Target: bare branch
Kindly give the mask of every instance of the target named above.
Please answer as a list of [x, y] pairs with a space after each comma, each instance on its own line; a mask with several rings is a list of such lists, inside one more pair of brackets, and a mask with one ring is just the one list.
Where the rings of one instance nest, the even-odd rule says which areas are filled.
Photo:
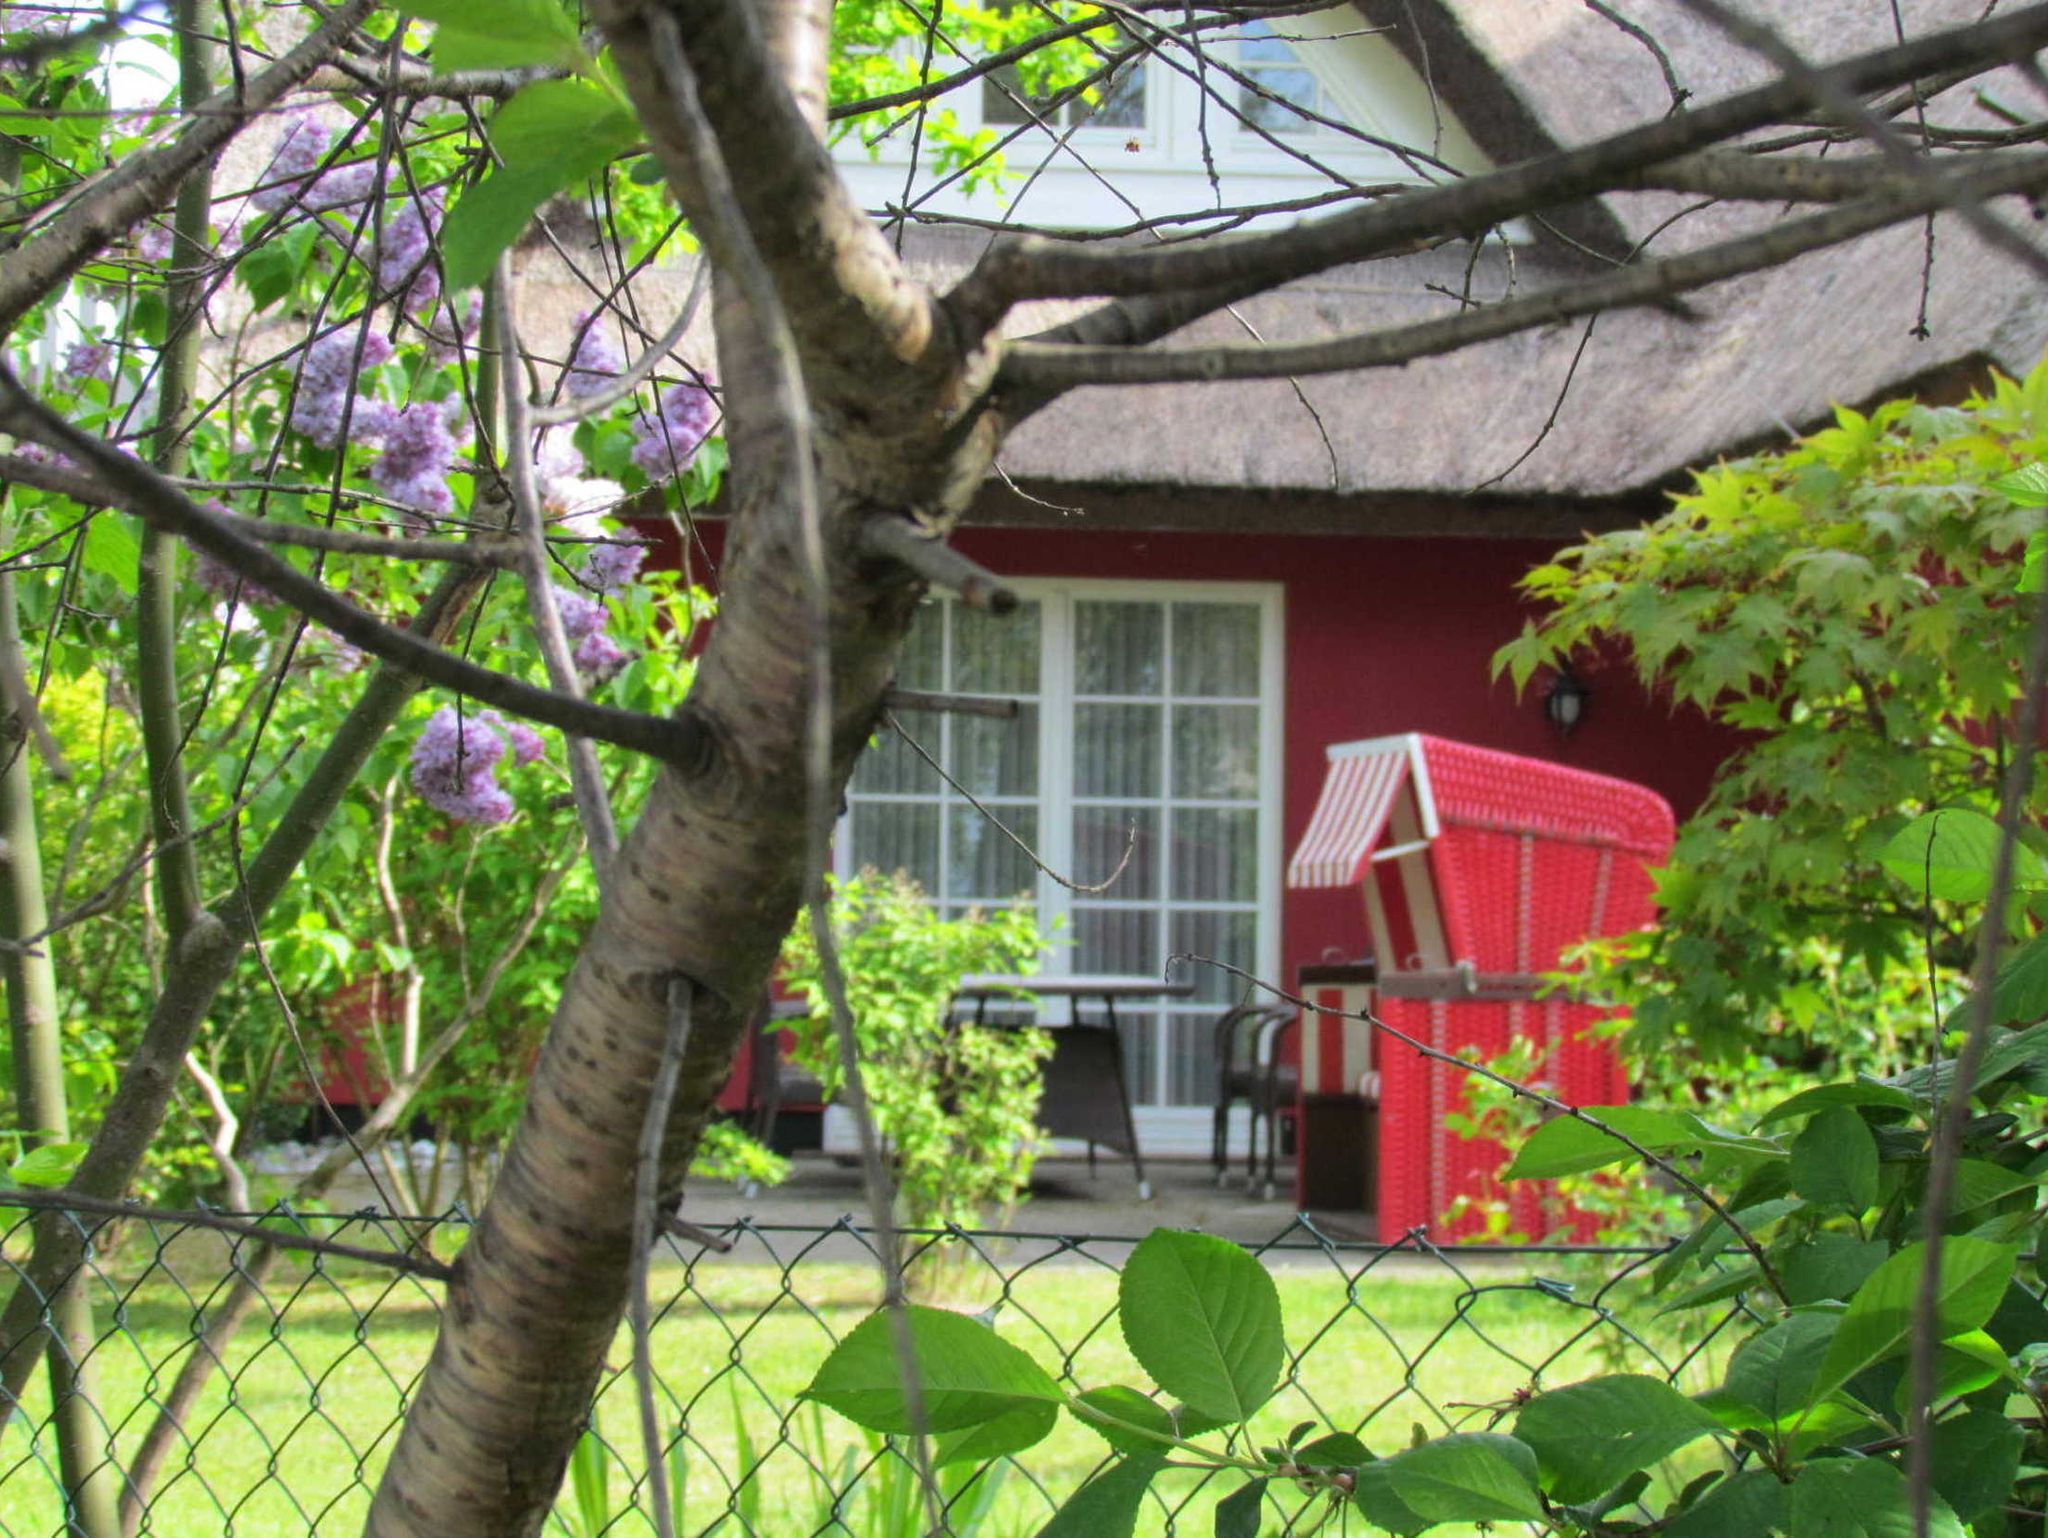
[[930, 584], [953, 593], [970, 608], [984, 609], [999, 616], [1014, 612], [1021, 598], [1008, 583], [947, 544], [939, 531], [921, 529], [907, 519], [892, 515], [878, 515], [865, 520], [860, 527], [860, 544], [869, 554], [903, 564]]
[[2048, 154], [2028, 159], [1955, 175], [1940, 184], [1916, 183], [1881, 198], [1867, 199], [1758, 233], [1565, 287], [1406, 327], [1313, 343], [1158, 350], [1023, 343], [1013, 346], [999, 370], [998, 385], [1045, 397], [1074, 386], [1265, 378], [1392, 366], [1570, 318], [1651, 302], [1787, 262], [1795, 257], [1970, 199], [2039, 191], [2048, 185]]

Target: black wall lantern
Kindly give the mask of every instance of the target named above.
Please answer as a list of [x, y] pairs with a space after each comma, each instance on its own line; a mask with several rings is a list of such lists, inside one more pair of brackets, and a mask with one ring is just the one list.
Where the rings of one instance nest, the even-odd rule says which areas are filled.
[[1545, 714], [1561, 737], [1569, 737], [1583, 719], [1591, 691], [1567, 664], [1559, 667], [1543, 702]]

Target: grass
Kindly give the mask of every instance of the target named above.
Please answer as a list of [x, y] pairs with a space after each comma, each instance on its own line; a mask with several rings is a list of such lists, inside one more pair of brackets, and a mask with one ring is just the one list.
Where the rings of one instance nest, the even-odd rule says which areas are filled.
[[[654, 1295], [670, 1299], [653, 1342], [666, 1425], [682, 1433], [673, 1468], [683, 1477], [683, 1532], [811, 1534], [828, 1525], [837, 1502], [840, 1538], [897, 1538], [916, 1493], [896, 1452], [795, 1398], [827, 1350], [875, 1305], [876, 1279], [842, 1237], [789, 1258], [769, 1251], [790, 1235], [751, 1236], [734, 1257], [658, 1269]], [[429, 1354], [437, 1318], [433, 1288], [352, 1266], [281, 1269], [212, 1382], [153, 1498], [144, 1532], [175, 1538], [214, 1533], [251, 1538], [357, 1534], [410, 1387]], [[1303, 1419], [1357, 1430], [1380, 1453], [1406, 1445], [1413, 1430], [1479, 1429], [1539, 1372], [1549, 1386], [1608, 1371], [1664, 1371], [1658, 1359], [1582, 1296], [1530, 1280], [1527, 1266], [1481, 1268], [1469, 1286], [1443, 1266], [1405, 1258], [1347, 1274], [1326, 1257], [1273, 1266], [1298, 1366], [1251, 1427], [1259, 1444], [1276, 1442]], [[1073, 1384], [1145, 1383], [1114, 1324], [1116, 1254], [1090, 1249], [1046, 1261], [967, 1262], [925, 1282], [949, 1306], [992, 1314], [1003, 1334]], [[198, 1249], [115, 1270], [99, 1300], [101, 1406], [119, 1457], [132, 1453], [188, 1346], [194, 1313], [223, 1282], [222, 1256]], [[549, 1529], [570, 1538], [638, 1538], [653, 1526], [631, 1502], [642, 1461], [630, 1380], [619, 1375], [600, 1394], [597, 1431]], [[1104, 1454], [1093, 1434], [1066, 1421], [991, 1488], [968, 1489], [952, 1509], [962, 1524], [980, 1507], [973, 1538], [1027, 1538]], [[0, 1440], [0, 1536], [63, 1533], [54, 1453], [35, 1398]], [[1170, 1471], [1139, 1531], [1208, 1533], [1210, 1507], [1229, 1487]], [[1667, 1331], [1651, 1339], [1666, 1364], [1678, 1361], [1681, 1344]], [[1620, 1317], [1647, 1322], [1655, 1305], [1610, 1301]], [[1269, 1501], [1268, 1532], [1280, 1532], [1286, 1512]], [[1556, 1271], [1575, 1262], [1550, 1256], [1528, 1263]], [[623, 1337], [612, 1362], [629, 1360]]]

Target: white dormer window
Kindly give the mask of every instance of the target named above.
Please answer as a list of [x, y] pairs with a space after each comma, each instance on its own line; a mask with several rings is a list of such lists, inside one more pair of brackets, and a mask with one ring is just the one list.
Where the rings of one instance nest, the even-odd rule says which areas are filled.
[[1308, 114], [1323, 114], [1322, 93], [1315, 73], [1304, 65], [1291, 46], [1262, 21], [1251, 21], [1243, 29], [1237, 51], [1237, 69], [1246, 79], [1237, 86], [1237, 109], [1245, 125], [1275, 133], [1309, 133], [1318, 126]]
[[[1231, 229], [1293, 221], [1306, 201], [1354, 186], [1443, 178], [1487, 168], [1485, 158], [1388, 37], [1362, 29], [1357, 13], [1342, 7], [1269, 25], [1252, 19], [1228, 23], [1207, 35], [1203, 60], [1163, 32], [1146, 33], [1156, 52], [1135, 58], [1083, 97], [1029, 87], [1014, 67], [974, 80], [940, 99], [963, 127], [1000, 140], [1007, 173], [996, 185], [951, 174], [928, 143], [914, 173], [908, 163], [913, 134], [902, 128], [872, 149], [853, 135], [835, 152], [857, 194], [874, 210], [908, 203], [916, 210], [1051, 228], [1117, 229], [1207, 209], [1237, 211], [1268, 203], [1293, 203], [1287, 212], [1250, 219], [1226, 211]], [[1104, 59], [1130, 42], [1098, 44]]]

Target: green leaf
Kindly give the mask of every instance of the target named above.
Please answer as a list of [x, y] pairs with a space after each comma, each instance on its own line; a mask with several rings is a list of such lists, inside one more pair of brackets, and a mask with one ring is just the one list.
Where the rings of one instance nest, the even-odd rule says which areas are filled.
[[1515, 1436], [1535, 1451], [1553, 1498], [1566, 1504], [1587, 1501], [1603, 1493], [1623, 1477], [1656, 1462], [1720, 1426], [1715, 1417], [1664, 1382], [1644, 1375], [1602, 1377], [1541, 1394], [1522, 1407], [1515, 1425]]
[[[1716, 1408], [1724, 1422], [1736, 1429], [1773, 1427], [1808, 1406], [1814, 1397], [1812, 1389], [1842, 1318], [1837, 1313], [1796, 1313], [1745, 1341], [1731, 1358], [1721, 1387], [1702, 1399]], [[1754, 1412], [1754, 1418], [1727, 1414], [1730, 1405]]]
[[2039, 508], [2048, 507], [2048, 463], [2036, 462], [1989, 481], [1987, 488], [1999, 493], [2018, 506]]
[[7, 1173], [20, 1185], [38, 1187], [61, 1187], [69, 1181], [88, 1148], [84, 1142], [52, 1142], [34, 1149], [12, 1162]]
[[[1904, 1476], [1894, 1465], [1877, 1459], [1825, 1459], [1803, 1467], [1791, 1486], [1788, 1530], [1802, 1538], [1912, 1538], [1914, 1530]], [[1927, 1538], [1964, 1538], [1963, 1530], [1945, 1501], [1935, 1498], [1932, 1502]]]
[[81, 557], [85, 569], [112, 581], [124, 595], [133, 596], [136, 590], [140, 552], [139, 539], [129, 519], [112, 511], [102, 511], [92, 518], [86, 529]]
[[1872, 1106], [1888, 1108], [1910, 1113], [1917, 1104], [1910, 1094], [1895, 1087], [1865, 1079], [1852, 1082], [1824, 1085], [1801, 1091], [1769, 1109], [1758, 1121], [1759, 1128], [1780, 1120], [1807, 1115], [1828, 1108], [1840, 1106]]
[[1405, 1538], [1421, 1533], [1433, 1524], [1434, 1519], [1424, 1517], [1411, 1508], [1395, 1493], [1387, 1465], [1391, 1460], [1368, 1463], [1358, 1470], [1351, 1501], [1372, 1525]]
[[[1995, 821], [1982, 813], [1966, 807], [1952, 807], [1919, 816], [1893, 837], [1879, 856], [1880, 863], [1913, 892], [1951, 901], [1977, 902], [1986, 896], [2001, 834]], [[2048, 865], [2023, 843], [2015, 848], [2014, 881], [2022, 890], [2048, 886]]]
[[1934, 1487], [1962, 1522], [1969, 1523], [2010, 1500], [2025, 1437], [2022, 1428], [1997, 1411], [1975, 1408], [1965, 1414], [1939, 1422], [1933, 1427], [1934, 1451], [1932, 1462]]
[[[2015, 1374], [2005, 1353], [1988, 1333], [1977, 1329], [1942, 1340], [1937, 1349], [1937, 1367], [1932, 1402], [1938, 1405], [1950, 1399], [1964, 1398]], [[1910, 1373], [1902, 1373], [1892, 1402], [1902, 1419], [1908, 1412], [1911, 1389]]]
[[1267, 1481], [1263, 1479], [1253, 1479], [1218, 1502], [1215, 1509], [1214, 1530], [1215, 1538], [1258, 1538], [1263, 1510], [1263, 1499]]
[[540, 82], [522, 89], [493, 116], [490, 125], [490, 140], [508, 169], [541, 171], [567, 164], [576, 165], [585, 175], [632, 146], [641, 137], [638, 122], [624, 105], [606, 86], [581, 78]]
[[[1581, 1173], [1641, 1157], [1610, 1134], [1576, 1118], [1559, 1116], [1536, 1129], [1504, 1173], [1508, 1179], [1547, 1179]], [[1686, 1144], [1694, 1134], [1681, 1114], [1630, 1106], [1592, 1106], [1584, 1112], [1654, 1152]]]
[[[1843, 1316], [1810, 1395], [1815, 1400], [1825, 1397], [1865, 1367], [1904, 1348], [1927, 1254], [1924, 1241], [1898, 1252], [1877, 1269], [1855, 1295]], [[1943, 1241], [1937, 1307], [1938, 1327], [1943, 1338], [1983, 1327], [1996, 1310], [2014, 1270], [2019, 1247], [1956, 1235]]]
[[1857, 1111], [1847, 1106], [1836, 1106], [1816, 1113], [1791, 1146], [1791, 1176], [1794, 1192], [1817, 1206], [1841, 1210], [1855, 1217], [1875, 1205], [1878, 1199], [1878, 1150], [1872, 1132]]
[[455, 291], [484, 283], [499, 255], [520, 237], [537, 208], [573, 178], [550, 169], [519, 172], [494, 170], [460, 196], [445, 219], [441, 235], [442, 254], [449, 287]]
[[401, 8], [409, 14], [438, 24], [434, 44], [436, 66], [443, 71], [507, 68], [529, 65], [552, 65], [571, 70], [587, 69], [591, 62], [581, 43], [575, 23], [556, 0], [408, 0]]
[[1212, 1236], [1158, 1228], [1137, 1246], [1129, 1258], [1119, 1283], [1119, 1317], [1124, 1337], [1134, 1356], [1161, 1388], [1197, 1410], [1235, 1424], [1248, 1418], [1273, 1393], [1286, 1355], [1280, 1304], [1273, 1280], [1263, 1267], [1238, 1245]]
[[933, 1441], [932, 1461], [934, 1468], [956, 1463], [983, 1463], [1033, 1447], [1052, 1431], [1059, 1417], [1056, 1404], [1023, 1404], [981, 1423], [936, 1437]]
[[1403, 1506], [1429, 1522], [1461, 1521], [1468, 1522], [1535, 1520], [1543, 1515], [1542, 1501], [1537, 1489], [1538, 1467], [1535, 1452], [1514, 1437], [1483, 1433], [1460, 1433], [1438, 1438], [1369, 1466], [1387, 1478], [1392, 1492]]
[[1291, 1455], [1293, 1463], [1307, 1467], [1355, 1468], [1371, 1460], [1371, 1453], [1356, 1436], [1348, 1433], [1334, 1432], [1312, 1440], [1295, 1449]]
[[[1063, 1396], [1055, 1383], [1030, 1357], [975, 1319], [948, 1311], [912, 1305], [906, 1311], [921, 1383], [925, 1430], [936, 1433], [978, 1425], [1030, 1404], [1060, 1404]], [[870, 1315], [836, 1346], [801, 1396], [821, 1402], [869, 1430], [906, 1435], [916, 1430], [904, 1394], [893, 1323], [886, 1309]]]
[[2024, 1175], [1985, 1160], [1963, 1159], [1956, 1164], [1952, 1211], [1962, 1214], [1997, 1201], [2018, 1191], [2039, 1183], [2041, 1177]]
[[[2031, 938], [2001, 964], [1993, 984], [1992, 1025], [2033, 1024], [2048, 1017], [2048, 931]], [[1944, 1024], [1952, 1029], [1967, 1023], [1973, 1016], [1973, 1001], [1966, 997], [1950, 1014]]]
[[1083, 1484], [1039, 1531], [1038, 1538], [1131, 1538], [1145, 1491], [1164, 1462], [1163, 1455], [1130, 1456]]
[[1862, 1240], [1849, 1233], [1821, 1232], [1794, 1246], [1781, 1260], [1779, 1268], [1790, 1302], [1798, 1306], [1828, 1300], [1847, 1301], [1891, 1253], [1883, 1240]]
[[1724, 1478], [1664, 1530], [1668, 1538], [1762, 1538], [1766, 1533], [1784, 1530], [1787, 1506], [1787, 1489], [1775, 1475], [1763, 1469], [1747, 1469]]
[[2021, 573], [2016, 590], [2022, 593], [2038, 593], [2048, 590], [2048, 530], [2036, 529], [2028, 535], [2023, 557]]

